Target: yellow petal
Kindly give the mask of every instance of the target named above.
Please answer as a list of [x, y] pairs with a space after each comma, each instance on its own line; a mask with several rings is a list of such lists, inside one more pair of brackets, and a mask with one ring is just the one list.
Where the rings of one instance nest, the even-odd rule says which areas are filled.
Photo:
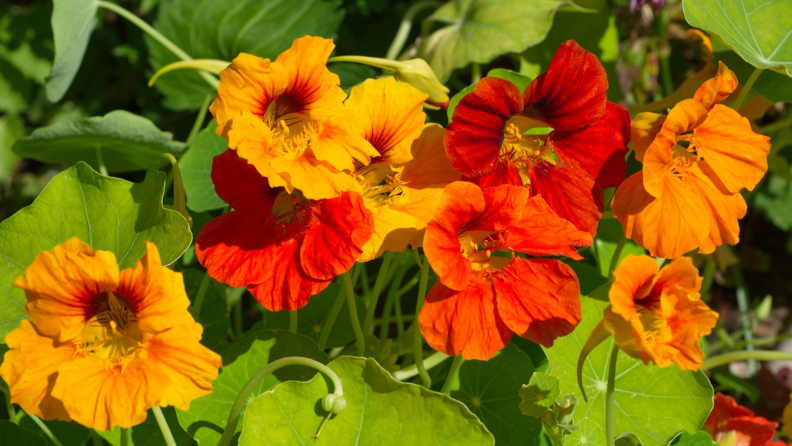
[[277, 174], [270, 178], [270, 185], [273, 187], [284, 186], [289, 193], [298, 188], [307, 199], [315, 200], [339, 197], [343, 192], [353, 189], [356, 185], [356, 181], [350, 174], [336, 169], [326, 161], [321, 161], [313, 157], [301, 156], [295, 159], [283, 158], [278, 158], [271, 161], [272, 168]]

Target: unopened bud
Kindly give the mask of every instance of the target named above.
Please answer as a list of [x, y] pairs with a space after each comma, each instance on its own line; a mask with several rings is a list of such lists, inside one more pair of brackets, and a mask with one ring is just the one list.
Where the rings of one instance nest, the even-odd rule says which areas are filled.
[[341, 413], [346, 409], [347, 403], [344, 397], [333, 394], [328, 394], [323, 397], [322, 402], [322, 406], [325, 411], [331, 412], [337, 415]]

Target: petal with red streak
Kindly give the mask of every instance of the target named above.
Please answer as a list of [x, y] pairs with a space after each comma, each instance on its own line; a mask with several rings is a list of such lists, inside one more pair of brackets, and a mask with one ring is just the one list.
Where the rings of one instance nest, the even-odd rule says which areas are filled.
[[539, 161], [530, 171], [532, 194], [541, 196], [558, 216], [571, 222], [577, 229], [596, 235], [598, 223], [604, 209], [604, 195], [600, 186], [583, 170], [561, 163], [553, 165]]
[[557, 216], [541, 196], [536, 196], [528, 200], [521, 215], [519, 222], [507, 229], [505, 234], [508, 246], [513, 250], [535, 256], [565, 255], [575, 259], [582, 259], [575, 248], [590, 246], [592, 242], [592, 236], [587, 232], [578, 230], [568, 221]]
[[270, 213], [276, 197], [282, 189], [274, 189], [270, 187], [267, 179], [261, 176], [254, 166], [250, 165], [246, 160], [239, 158], [234, 150], [228, 149], [223, 153], [214, 157], [211, 174], [216, 194], [234, 209], [239, 210], [243, 209], [254, 210], [266, 215]]
[[488, 174], [477, 177], [463, 177], [462, 180], [471, 182], [477, 185], [483, 189], [503, 185], [523, 186], [523, 183], [518, 168], [513, 164], [509, 162], [498, 162], [494, 170]]

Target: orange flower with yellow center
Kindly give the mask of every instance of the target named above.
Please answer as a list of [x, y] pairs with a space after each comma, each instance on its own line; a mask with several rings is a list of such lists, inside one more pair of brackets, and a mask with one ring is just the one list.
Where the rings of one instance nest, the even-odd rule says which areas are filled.
[[0, 375], [9, 385], [12, 400], [27, 412], [45, 419], [74, 420], [90, 428], [109, 430], [116, 426], [127, 428], [145, 421], [147, 410], [154, 405], [173, 406], [186, 411], [193, 399], [212, 392], [211, 382], [218, 376], [221, 359], [218, 355], [201, 345], [202, 326], [195, 322], [187, 310], [189, 303], [180, 274], [163, 267], [156, 246], [146, 242], [146, 255], [135, 267], [119, 271], [114, 253], [95, 250], [77, 238], [73, 238], [39, 255], [14, 285], [25, 290], [28, 302], [24, 308], [30, 319], [5, 337], [8, 347], [0, 371]]
[[632, 121], [632, 138], [637, 159], [643, 163], [643, 170], [628, 178], [618, 189], [613, 199], [612, 208], [614, 215], [624, 226], [626, 236], [659, 257], [675, 258], [696, 248], [702, 253], [712, 253], [716, 247], [725, 243], [735, 245], [739, 240], [739, 219], [745, 215], [747, 206], [739, 192], [743, 188], [753, 189], [767, 170], [767, 156], [770, 146], [768, 137], [754, 133], [749, 122], [735, 111], [720, 104], [737, 86], [737, 78], [722, 63], [717, 75], [702, 85], [693, 98], [678, 103], [667, 116], [642, 112]]
[[334, 47], [331, 39], [306, 36], [295, 40], [291, 48], [280, 54], [274, 62], [243, 53], [234, 59], [231, 65], [220, 73], [220, 83], [217, 96], [210, 109], [218, 124], [217, 133], [227, 139], [230, 147], [256, 168], [261, 175], [268, 178], [271, 187], [283, 187], [290, 193], [298, 189], [309, 199], [335, 198], [356, 185], [352, 174], [355, 159], [364, 164], [379, 153], [365, 140], [355, 136], [359, 133], [358, 120], [343, 103], [347, 96], [339, 86], [339, 77], [327, 69], [326, 62]]

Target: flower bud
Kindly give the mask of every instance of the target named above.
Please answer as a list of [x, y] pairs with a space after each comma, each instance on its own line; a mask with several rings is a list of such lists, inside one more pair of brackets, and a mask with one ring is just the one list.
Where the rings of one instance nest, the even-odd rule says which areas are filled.
[[323, 397], [322, 402], [322, 406], [325, 411], [331, 412], [337, 415], [343, 412], [347, 405], [347, 403], [344, 397], [333, 394], [328, 394]]

